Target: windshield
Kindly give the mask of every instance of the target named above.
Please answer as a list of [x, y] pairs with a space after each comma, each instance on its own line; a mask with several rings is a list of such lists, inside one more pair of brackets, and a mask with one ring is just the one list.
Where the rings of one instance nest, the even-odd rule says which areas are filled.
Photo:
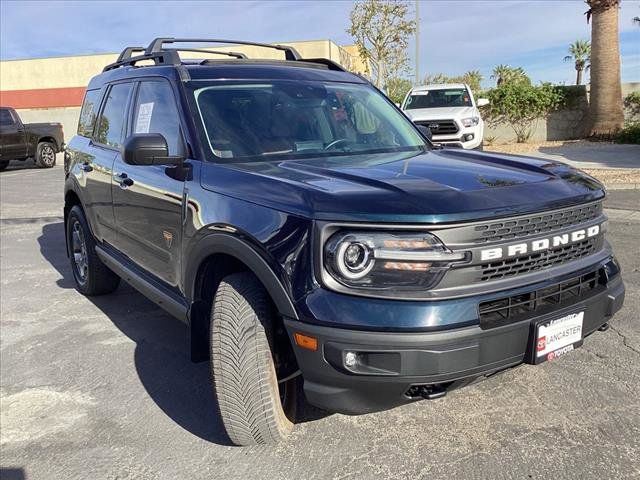
[[270, 81], [258, 83], [244, 83], [208, 84], [203, 87], [201, 82], [192, 82], [195, 100], [210, 149], [215, 156], [226, 161], [257, 161], [327, 155], [350, 155], [404, 151], [425, 149], [425, 142], [410, 122], [373, 88], [364, 85], [327, 82], [292, 81]]
[[471, 97], [466, 88], [453, 88], [451, 89], [442, 89], [422, 90], [414, 92], [408, 97], [404, 109], [410, 109], [434, 108], [447, 107], [472, 107]]

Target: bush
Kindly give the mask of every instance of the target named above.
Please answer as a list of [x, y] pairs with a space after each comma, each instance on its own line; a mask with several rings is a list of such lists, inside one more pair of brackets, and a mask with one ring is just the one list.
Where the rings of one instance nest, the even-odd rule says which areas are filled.
[[404, 98], [409, 91], [413, 86], [412, 82], [406, 79], [400, 78], [390, 78], [385, 87], [386, 93], [389, 98], [396, 104], [401, 104]]
[[640, 144], [640, 122], [633, 122], [628, 124], [621, 130], [617, 134], [615, 139], [617, 143], [636, 144]]
[[483, 110], [483, 115], [490, 124], [498, 124], [505, 123], [510, 125], [513, 129], [518, 143], [525, 143], [531, 136], [538, 119], [546, 116], [561, 104], [563, 98], [556, 88], [548, 84], [536, 86], [521, 82], [503, 84], [485, 93], [491, 103]]
[[629, 114], [629, 118], [634, 121], [640, 121], [640, 91], [636, 91], [627, 95], [624, 100], [624, 106]]

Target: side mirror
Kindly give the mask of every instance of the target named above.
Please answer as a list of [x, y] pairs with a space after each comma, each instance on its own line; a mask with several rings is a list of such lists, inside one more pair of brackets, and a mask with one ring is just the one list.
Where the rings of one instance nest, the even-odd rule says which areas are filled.
[[423, 136], [431, 142], [433, 142], [431, 129], [423, 125], [421, 125], [415, 124], [416, 127], [420, 132]]
[[479, 98], [476, 103], [478, 107], [480, 107], [488, 105], [490, 103], [488, 99], [484, 98]]
[[125, 140], [123, 147], [123, 159], [125, 163], [132, 165], [179, 165], [183, 162], [184, 158], [180, 156], [169, 156], [167, 142], [163, 135], [156, 133], [148, 133], [146, 134], [133, 134]]

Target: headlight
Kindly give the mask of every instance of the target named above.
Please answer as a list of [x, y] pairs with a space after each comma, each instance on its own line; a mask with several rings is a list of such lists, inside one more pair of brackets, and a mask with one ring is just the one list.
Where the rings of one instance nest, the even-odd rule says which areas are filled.
[[476, 116], [473, 117], [465, 118], [461, 120], [462, 123], [464, 127], [471, 127], [475, 126], [479, 124], [480, 118]]
[[464, 252], [452, 252], [446, 248], [438, 238], [428, 233], [401, 233], [361, 231], [339, 231], [330, 237], [324, 247], [324, 267], [334, 280], [347, 287], [358, 289], [414, 291], [428, 289], [437, 284], [446, 270], [450, 267], [451, 263], [465, 260], [466, 256]]

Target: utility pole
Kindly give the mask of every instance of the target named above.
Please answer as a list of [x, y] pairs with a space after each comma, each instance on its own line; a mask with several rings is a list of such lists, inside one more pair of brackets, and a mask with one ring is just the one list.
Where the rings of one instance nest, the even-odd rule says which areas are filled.
[[419, 6], [420, 0], [416, 0], [415, 3], [416, 20], [415, 41], [415, 83], [417, 86], [420, 82], [420, 69], [419, 65], [420, 59], [420, 52], [419, 48], [420, 38], [420, 23]]

